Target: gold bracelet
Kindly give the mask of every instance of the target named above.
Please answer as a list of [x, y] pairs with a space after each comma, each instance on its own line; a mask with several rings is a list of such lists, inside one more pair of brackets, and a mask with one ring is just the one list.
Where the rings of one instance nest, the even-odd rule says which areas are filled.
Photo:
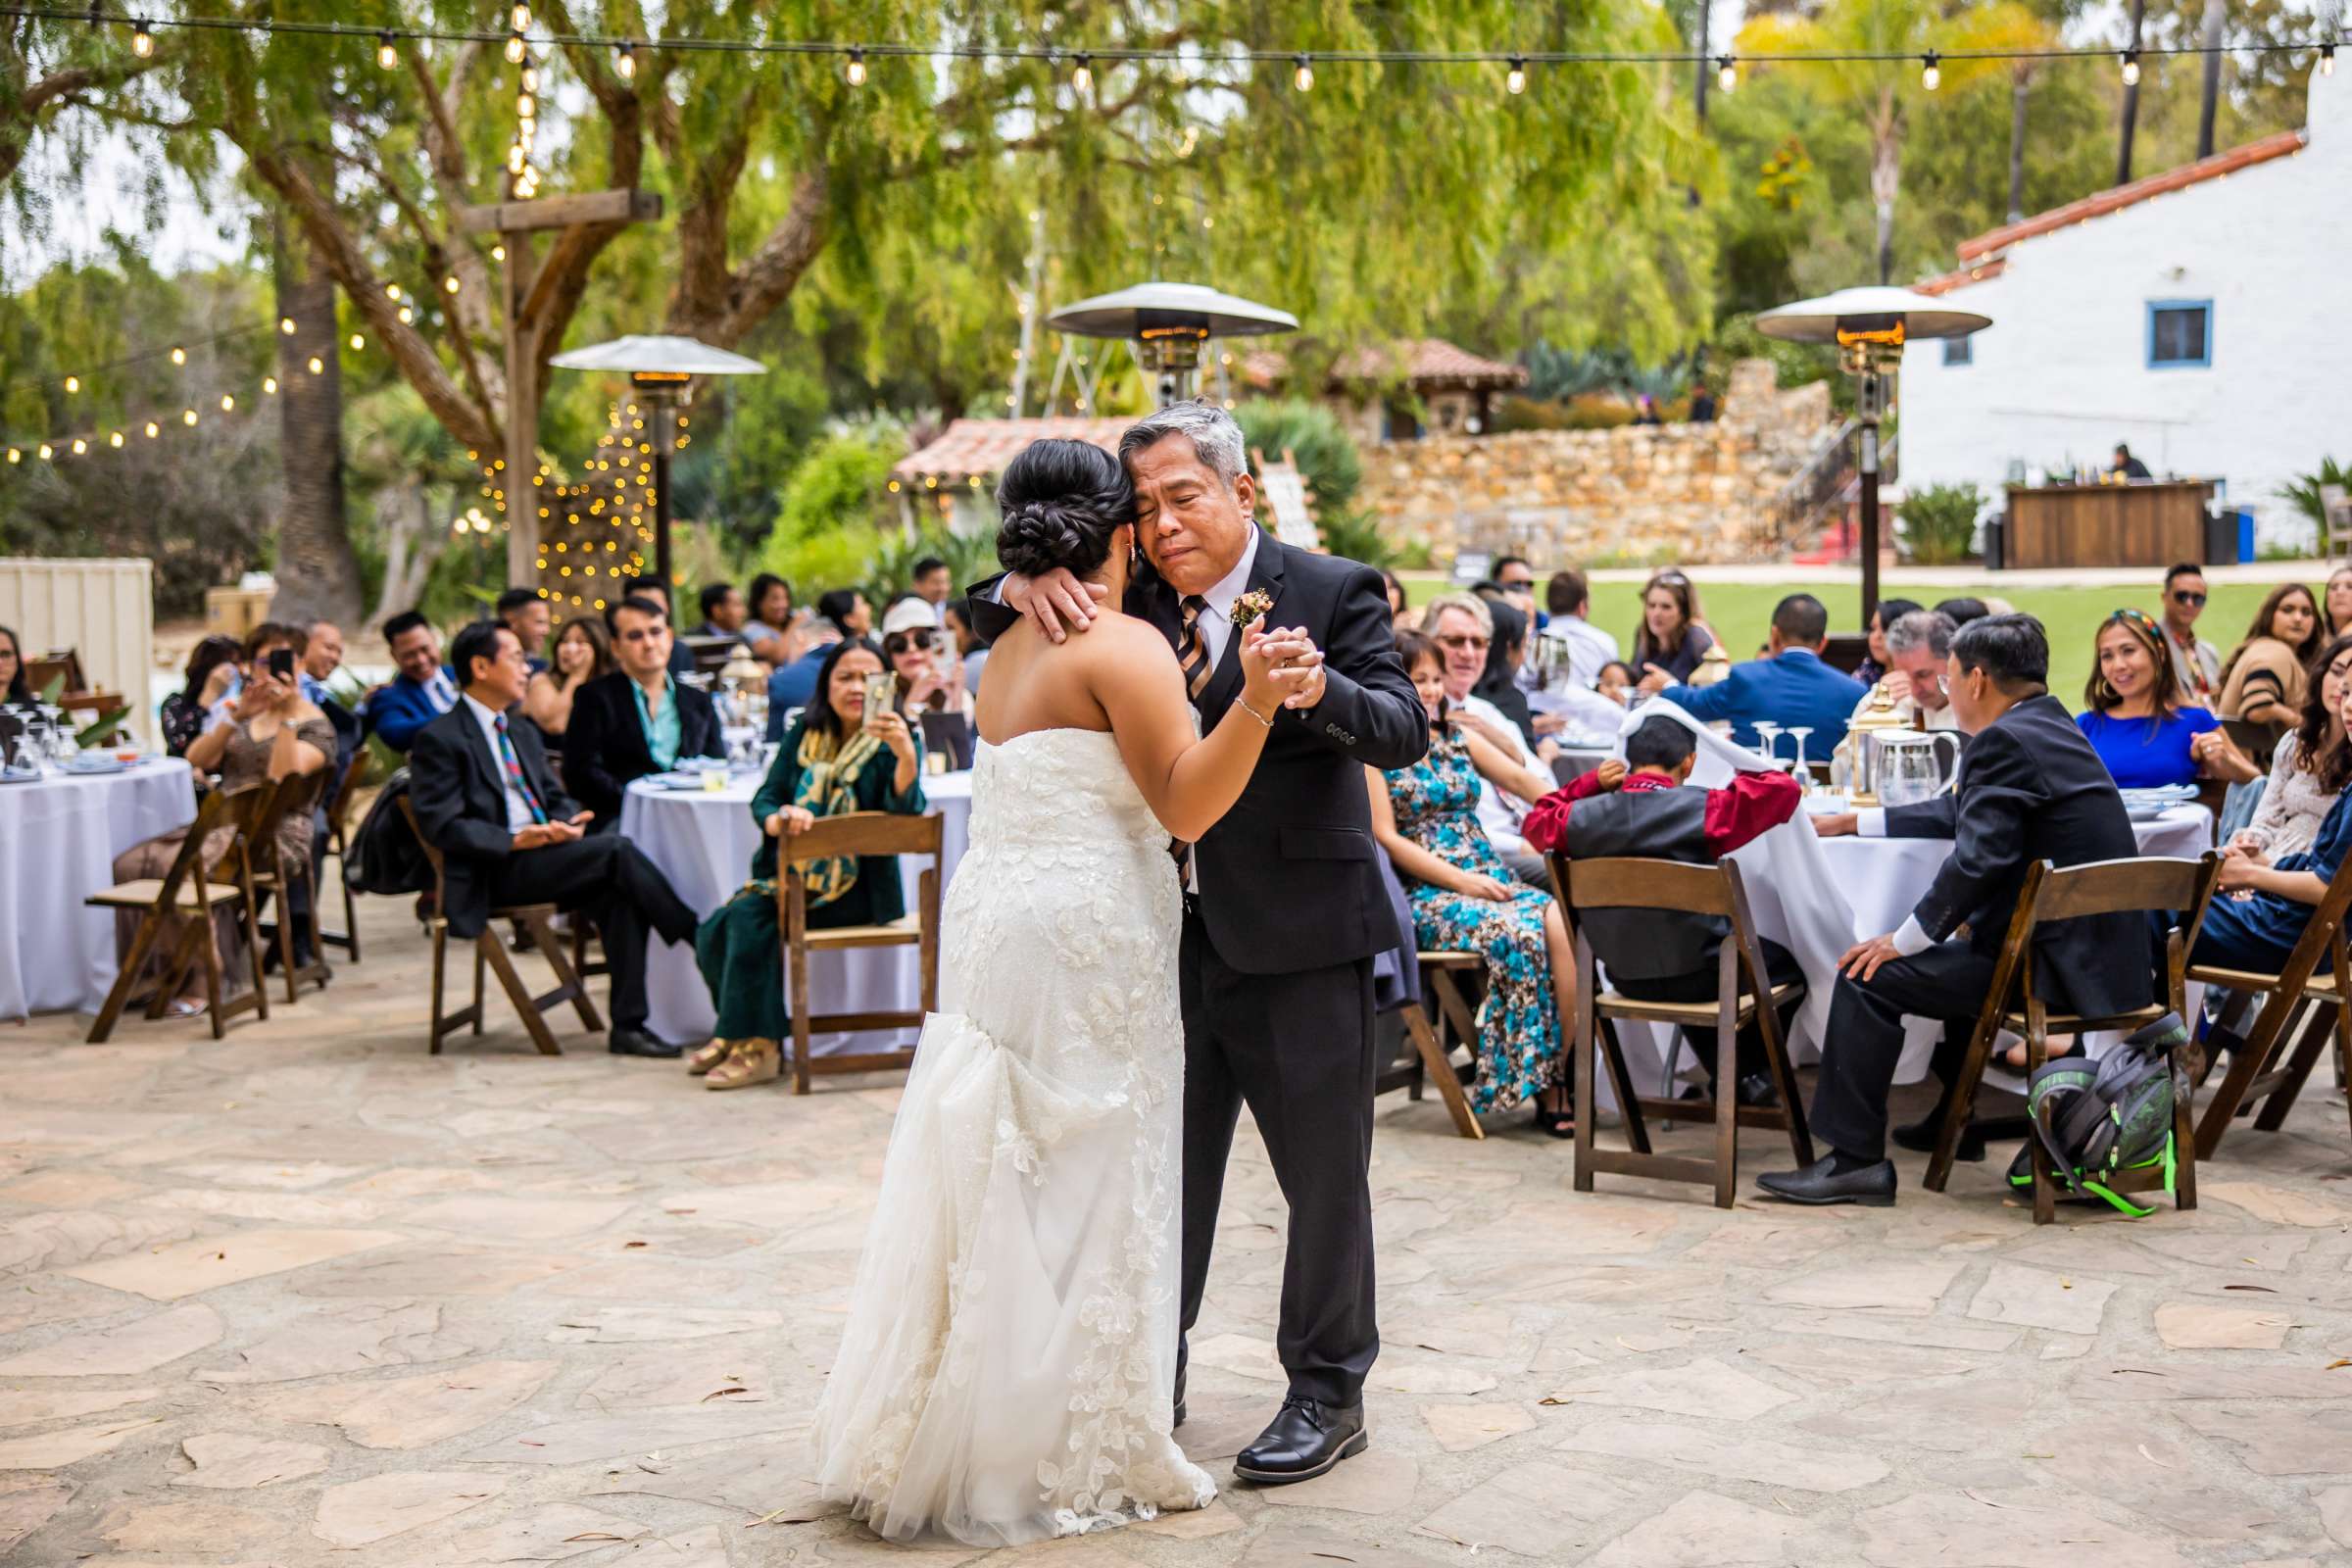
[[1234, 706], [1241, 709], [1270, 730], [1273, 726], [1274, 720], [1270, 717], [1261, 714], [1248, 704], [1245, 698], [1237, 696], [1234, 700]]

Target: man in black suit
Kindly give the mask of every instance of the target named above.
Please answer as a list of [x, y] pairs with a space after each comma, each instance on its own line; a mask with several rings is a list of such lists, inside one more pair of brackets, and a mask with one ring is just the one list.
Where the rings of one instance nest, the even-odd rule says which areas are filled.
[[668, 667], [674, 639], [662, 607], [651, 598], [634, 594], [610, 612], [613, 647], [620, 668], [579, 687], [563, 743], [564, 781], [574, 796], [594, 812], [599, 833], [618, 828], [626, 786], [634, 779], [674, 767], [679, 760], [692, 757], [724, 758], [721, 725], [710, 696], [678, 681]]
[[446, 915], [453, 934], [468, 940], [482, 932], [492, 906], [547, 902], [587, 913], [602, 932], [611, 975], [612, 1052], [622, 1054], [676, 1058], [681, 1048], [648, 1033], [645, 977], [647, 926], [670, 943], [691, 943], [698, 921], [642, 851], [617, 835], [585, 836], [592, 814], [564, 795], [548, 767], [533, 725], [507, 721], [530, 677], [520, 644], [503, 624], [477, 621], [461, 632], [452, 647], [452, 666], [464, 683], [459, 704], [418, 730], [412, 748], [410, 796], [424, 837], [445, 856]]
[[[1312, 642], [1241, 802], [1192, 849], [1179, 960], [1186, 1055], [1182, 1318], [1187, 1332], [1198, 1319], [1232, 1139], [1242, 1104], [1249, 1104], [1291, 1210], [1291, 1224], [1276, 1346], [1291, 1386], [1281, 1413], [1236, 1462], [1241, 1476], [1271, 1485], [1315, 1477], [1365, 1446], [1361, 1387], [1378, 1350], [1368, 1170], [1376, 1059], [1372, 1023], [1372, 956], [1402, 943], [1378, 870], [1363, 769], [1409, 766], [1428, 748], [1428, 720], [1395, 650], [1384, 581], [1371, 567], [1285, 546], [1251, 521], [1255, 494], [1239, 426], [1212, 404], [1184, 401], [1144, 419], [1125, 432], [1119, 452], [1138, 492], [1137, 537], [1151, 566], [1129, 588], [1125, 612], [1152, 620], [1175, 648], [1203, 726], [1259, 720], [1229, 713], [1241, 689], [1237, 604], [1250, 593], [1267, 597], [1267, 628], [1303, 628]], [[1056, 641], [1095, 612], [1086, 585], [1062, 571], [1035, 581], [1011, 576], [973, 590], [974, 630], [992, 642], [1024, 612]], [[1184, 1363], [1180, 1347], [1175, 1420], [1184, 1420]]]
[[[1895, 1170], [1884, 1154], [1887, 1097], [1903, 1044], [1906, 1013], [1945, 1021], [1935, 1068], [1949, 1094], [2031, 864], [2044, 859], [2062, 867], [2137, 856], [2136, 839], [2113, 779], [2062, 704], [2046, 692], [2048, 646], [2041, 625], [2030, 615], [2011, 613], [1975, 619], [1954, 634], [1945, 683], [1959, 727], [1970, 735], [1953, 791], [1924, 803], [1814, 819], [1819, 832], [1953, 839], [1951, 854], [1900, 930], [1857, 945], [1841, 960], [1812, 1111], [1812, 1130], [1832, 1151], [1806, 1170], [1759, 1176], [1765, 1192], [1796, 1202], [1889, 1204], [1895, 1197]], [[2036, 982], [2065, 1011], [2107, 1016], [2147, 1004], [2154, 995], [2146, 920], [2122, 912], [2038, 926], [2033, 946]], [[1906, 1148], [1932, 1149], [1936, 1117], [1896, 1135]]]

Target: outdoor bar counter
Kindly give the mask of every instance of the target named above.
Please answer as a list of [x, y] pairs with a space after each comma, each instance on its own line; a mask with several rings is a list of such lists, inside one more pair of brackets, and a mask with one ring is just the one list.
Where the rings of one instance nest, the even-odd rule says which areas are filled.
[[2186, 479], [2117, 484], [2008, 486], [2003, 564], [2010, 568], [2083, 566], [2165, 566], [2178, 562], [2203, 562], [2206, 558], [2206, 516], [2215, 489], [2211, 480]]

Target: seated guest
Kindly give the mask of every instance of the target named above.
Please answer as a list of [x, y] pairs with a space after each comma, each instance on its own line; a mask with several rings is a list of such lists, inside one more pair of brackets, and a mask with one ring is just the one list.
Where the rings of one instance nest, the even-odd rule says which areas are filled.
[[817, 688], [818, 676], [834, 645], [846, 640], [862, 640], [871, 623], [870, 608], [855, 590], [833, 589], [819, 596], [808, 648], [792, 662], [777, 669], [768, 682], [769, 715], [767, 739], [776, 740], [783, 735], [787, 710], [807, 707]]
[[767, 571], [755, 575], [748, 594], [748, 618], [739, 631], [757, 659], [773, 667], [789, 662], [799, 651], [800, 635], [795, 623], [791, 590], [783, 578]]
[[1524, 660], [1528, 623], [1527, 617], [1507, 600], [1490, 601], [1489, 608], [1493, 630], [1484, 669], [1471, 693], [1496, 710], [1518, 732], [1523, 742], [1541, 755], [1541, 744], [1527, 693], [1520, 686], [1517, 678]]
[[0, 625], [0, 706], [27, 707], [32, 705], [34, 695], [30, 692], [25, 673], [25, 664], [20, 640], [14, 630]]
[[1628, 706], [1637, 688], [1637, 680], [1631, 665], [1622, 661], [1611, 661], [1601, 666], [1596, 675], [1594, 692], [1621, 710]]
[[[2208, 594], [2205, 578], [2196, 564], [2182, 563], [2170, 567], [2165, 578], [2161, 615], [2167, 649], [2174, 666], [2177, 684], [2183, 704], [2217, 710], [2223, 668], [2221, 658], [2214, 645], [2195, 634], [2194, 625], [2205, 610]], [[2347, 589], [2352, 589], [2352, 568], [2337, 575], [2344, 576]], [[2332, 603], [2335, 588], [2331, 578], [2328, 592]]]
[[977, 696], [988, 651], [987, 645], [981, 641], [972, 625], [967, 601], [961, 598], [952, 599], [942, 610], [942, 618], [948, 643], [947, 652], [958, 664], [961, 681], [967, 696]]
[[1669, 569], [1653, 574], [1642, 590], [1642, 618], [1635, 636], [1631, 662], [1640, 672], [1639, 688], [1645, 694], [1655, 694], [1668, 686], [1689, 681], [1706, 653], [1715, 645], [1715, 638], [1702, 623], [1696, 589], [1683, 572]]
[[1479, 1016], [1478, 1074], [1468, 1093], [1474, 1110], [1500, 1110], [1534, 1099], [1537, 1124], [1555, 1137], [1572, 1136], [1574, 1125], [1561, 1020], [1573, 1014], [1573, 959], [1558, 906], [1548, 895], [1519, 884], [1484, 830], [1476, 808], [1483, 777], [1519, 792], [1546, 793], [1542, 780], [1488, 739], [1481, 727], [1451, 724], [1446, 672], [1452, 663], [1430, 640], [1406, 631], [1396, 643], [1432, 723], [1432, 748], [1419, 763], [1390, 773], [1366, 768], [1373, 833], [1404, 881], [1420, 949], [1477, 952], [1485, 960], [1490, 991]]
[[2336, 566], [2323, 587], [2323, 636], [2329, 638], [2352, 631], [2352, 564]]
[[[2338, 794], [2323, 818], [2310, 850], [2279, 856], [2268, 863], [2251, 855], [2226, 854], [2217, 878], [2218, 895], [2209, 905], [2188, 960], [2193, 964], [2275, 973], [2282, 969], [2352, 845], [2352, 813], [2345, 794]], [[2339, 721], [2352, 704], [2350, 696], [2339, 710]], [[2324, 955], [2321, 969], [2332, 967]]]
[[1814, 596], [1800, 593], [1785, 597], [1774, 610], [1765, 658], [1735, 663], [1726, 679], [1707, 687], [1673, 686], [1661, 694], [1700, 721], [1732, 719], [1736, 744], [1761, 751], [1762, 738], [1754, 726], [1758, 720], [1774, 721], [1787, 728], [1810, 726], [1807, 757], [1826, 760], [1844, 737], [1848, 718], [1867, 690], [1862, 683], [1825, 663], [1819, 656], [1827, 641], [1827, 611]]
[[1590, 582], [1583, 571], [1571, 568], [1555, 572], [1545, 584], [1545, 598], [1548, 617], [1540, 636], [1559, 645], [1564, 655], [1565, 682], [1588, 689], [1596, 684], [1601, 666], [1621, 657], [1616, 636], [1592, 624], [1590, 618]]
[[749, 619], [749, 607], [745, 596], [730, 583], [720, 582], [706, 585], [699, 594], [703, 621], [691, 634], [698, 637], [731, 637], [748, 642], [746, 631]]
[[569, 619], [557, 635], [551, 667], [531, 676], [524, 700], [524, 712], [550, 741], [565, 736], [577, 695], [585, 685], [617, 669], [608, 631], [602, 615], [586, 614]]
[[2316, 667], [2321, 674], [2305, 704], [2299, 727], [2278, 740], [2267, 785], [2247, 826], [2233, 836], [2224, 853], [2270, 864], [2284, 857], [2311, 849], [2322, 821], [2352, 779], [2352, 742], [2348, 742], [2341, 706], [2352, 691], [2352, 634], [2330, 641]]
[[716, 709], [710, 695], [678, 681], [668, 667], [673, 638], [661, 608], [650, 598], [636, 595], [611, 610], [618, 670], [581, 685], [573, 702], [563, 751], [563, 775], [568, 791], [595, 814], [595, 833], [618, 828], [626, 785], [640, 777], [671, 769], [683, 758], [722, 759], [725, 754]]
[[1985, 601], [1980, 598], [1963, 596], [1940, 601], [1933, 608], [1935, 612], [1945, 616], [1953, 623], [1955, 630], [1991, 612]]
[[2322, 643], [2317, 603], [2304, 585], [2280, 584], [2263, 601], [2242, 643], [2232, 652], [2224, 669], [2218, 711], [2221, 717], [2264, 724], [2295, 723], [2308, 691], [2307, 671]]
[[1412, 629], [1418, 622], [1418, 613], [1409, 608], [1406, 590], [1400, 578], [1392, 569], [1380, 568], [1394, 629]]
[[[1807, 1169], [1759, 1177], [1765, 1192], [1795, 1202], [1890, 1204], [1895, 1199], [1895, 1168], [1885, 1155], [1886, 1101], [1903, 1045], [1905, 1014], [1943, 1020], [1944, 1034], [1933, 1062], [1948, 1097], [2009, 927], [2028, 865], [2046, 860], [2060, 868], [2137, 856], [2132, 824], [2106, 766], [2046, 686], [2049, 649], [2040, 624], [2029, 615], [1984, 616], [1954, 636], [1944, 681], [1963, 732], [1971, 735], [1953, 790], [1919, 804], [1813, 819], [1817, 832], [1953, 839], [1955, 846], [1901, 929], [1857, 944], [1840, 960], [1811, 1117], [1812, 1131], [1831, 1151]], [[2038, 926], [2033, 943], [2035, 984], [2054, 1011], [2109, 1016], [2148, 1004], [2155, 991], [2146, 918], [2119, 912]], [[1932, 1149], [1938, 1115], [1897, 1133], [1905, 1148]]]
[[[614, 631], [613, 618], [618, 607], [630, 597], [650, 598], [661, 609], [666, 624], [674, 626], [674, 610], [669, 587], [653, 576], [638, 575], [620, 580], [621, 597], [608, 603], [605, 612], [608, 630]], [[668, 657], [668, 666], [672, 674], [685, 675], [695, 673], [695, 663], [692, 650], [673, 636]], [[616, 630], [614, 640], [617, 647]]]
[[918, 730], [926, 749], [949, 758], [951, 767], [960, 769], [970, 766], [973, 751], [968, 713], [969, 696], [964, 685], [960, 664], [943, 651], [943, 633], [937, 629], [929, 604], [910, 597], [894, 606], [884, 619], [883, 658], [896, 678], [896, 710]]
[[543, 656], [552, 624], [552, 608], [539, 590], [517, 586], [502, 593], [496, 602], [496, 618], [514, 633], [523, 650], [533, 674], [546, 670], [549, 664]]
[[[297, 627], [267, 621], [250, 634], [250, 668], [226, 717], [191, 741], [183, 755], [198, 774], [220, 772], [221, 789], [234, 795], [324, 769], [336, 756], [336, 734], [327, 717], [301, 694], [298, 678], [271, 656], [291, 652], [297, 667], [308, 637]], [[183, 827], [136, 845], [114, 859], [116, 883], [162, 877], [180, 853], [188, 831]], [[210, 939], [226, 974], [241, 974], [242, 925], [233, 905], [214, 909]], [[315, 824], [310, 812], [287, 811], [279, 821], [275, 849], [288, 864], [308, 864]], [[158, 938], [142, 961], [142, 974], [158, 986], [165, 984], [185, 917], [174, 914], [163, 917]], [[192, 964], [179, 993], [166, 1008], [171, 1017], [192, 1016], [204, 1011], [204, 971]], [[208, 876], [219, 870], [233, 842], [235, 829], [223, 826], [210, 837], [200, 853]], [[142, 917], [137, 911], [117, 911], [118, 955], [126, 963]], [[296, 923], [297, 962], [308, 961], [308, 922]]]
[[2246, 783], [2259, 773], [2221, 730], [2219, 719], [2205, 709], [2181, 706], [2160, 628], [2144, 612], [2128, 609], [2115, 612], [2101, 624], [2095, 642], [2097, 663], [2085, 686], [2086, 710], [2076, 720], [2121, 789], [2137, 789], [2188, 784], [2202, 776]]
[[1522, 882], [1547, 891], [1550, 879], [1541, 857], [1527, 847], [1519, 825], [1528, 806], [1555, 785], [1536, 752], [1516, 725], [1473, 689], [1486, 675], [1494, 639], [1494, 608], [1473, 593], [1450, 592], [1437, 596], [1424, 608], [1423, 622], [1443, 661], [1443, 686], [1448, 725], [1473, 732], [1512, 761], [1517, 774], [1537, 783], [1533, 793], [1511, 791], [1473, 769], [1466, 773], [1478, 788], [1477, 814], [1488, 841]]
[[[749, 882], [698, 927], [696, 957], [718, 1012], [713, 1039], [688, 1060], [711, 1090], [725, 1090], [772, 1081], [780, 1072], [781, 1041], [791, 1030], [783, 993], [778, 906], [779, 842], [807, 831], [819, 818], [865, 810], [916, 815], [925, 813], [920, 744], [895, 710], [866, 711], [866, 680], [882, 671], [882, 661], [862, 642], [844, 640], [831, 645], [814, 697], [787, 732], [751, 809], [765, 835], [752, 861]], [[873, 856], [817, 861], [807, 867], [808, 925], [822, 929], [894, 922], [906, 914], [901, 872], [895, 856]]]
[[1888, 667], [1852, 710], [1852, 718], [1870, 710], [1882, 695], [1890, 700], [1908, 727], [1921, 731], [1953, 730], [1958, 726], [1943, 687], [1944, 667], [1956, 626], [1939, 612], [1914, 610], [1894, 619], [1885, 637]]
[[[183, 758], [187, 748], [203, 731], [211, 709], [241, 682], [241, 645], [234, 639], [215, 633], [202, 639], [190, 653], [182, 689], [167, 697], [161, 707], [160, 726], [168, 755]], [[0, 694], [0, 707], [11, 701], [23, 701], [12, 694], [23, 687], [22, 662], [16, 663], [13, 681]], [[15, 638], [12, 632], [5, 636], [6, 652], [0, 652], [0, 674], [8, 670], [7, 661], [16, 658]]]
[[1851, 673], [1866, 686], [1875, 685], [1892, 666], [1886, 633], [1898, 618], [1923, 608], [1915, 602], [1898, 598], [1880, 601], [1873, 609], [1867, 627], [1866, 656]]
[[318, 618], [305, 627], [307, 642], [298, 666], [298, 684], [304, 697], [325, 714], [336, 729], [338, 768], [346, 762], [364, 737], [360, 717], [332, 694], [328, 684], [343, 662], [345, 651], [341, 630], [331, 621]]
[[[1626, 760], [1606, 762], [1541, 800], [1527, 818], [1527, 841], [1540, 851], [1582, 859], [1639, 856], [1710, 865], [1795, 815], [1803, 794], [1792, 774], [1776, 769], [1740, 771], [1726, 787], [1703, 791], [1683, 788], [1695, 764], [1697, 740], [1690, 728], [1662, 714], [1645, 720], [1626, 740]], [[1613, 989], [1636, 1000], [1712, 1004], [1718, 999], [1720, 948], [1732, 929], [1723, 917], [1646, 909], [1590, 909], [1581, 924]], [[1743, 1104], [1766, 1104], [1775, 1099], [1759, 1026], [1752, 1020], [1739, 1033], [1737, 1098]], [[1771, 986], [1803, 981], [1794, 955], [1770, 938], [1759, 939]], [[1710, 1079], [1716, 1072], [1715, 1040], [1685, 1036]], [[1792, 997], [1781, 1013], [1783, 1040], [1802, 997]]]
[[373, 688], [365, 699], [362, 715], [368, 729], [393, 751], [406, 754], [416, 734], [435, 717], [451, 710], [458, 701], [457, 685], [442, 666], [438, 638], [422, 613], [414, 610], [393, 616], [384, 623], [384, 639], [399, 672], [391, 682]]
[[452, 653], [466, 683], [460, 705], [418, 730], [411, 754], [411, 801], [424, 838], [445, 856], [445, 916], [452, 934], [468, 942], [484, 930], [491, 907], [548, 902], [591, 917], [602, 937], [611, 976], [611, 1052], [621, 1054], [675, 1058], [681, 1049], [649, 1033], [645, 965], [648, 925], [667, 943], [690, 942], [697, 921], [661, 872], [633, 843], [615, 833], [586, 835], [592, 814], [563, 793], [547, 764], [532, 725], [508, 721], [527, 683], [527, 664], [514, 635], [497, 622], [478, 622], [460, 631]]

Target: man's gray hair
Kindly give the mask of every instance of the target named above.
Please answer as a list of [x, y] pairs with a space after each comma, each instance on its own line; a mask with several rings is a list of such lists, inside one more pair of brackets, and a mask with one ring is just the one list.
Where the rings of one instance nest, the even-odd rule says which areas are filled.
[[1134, 455], [1174, 434], [1188, 437], [1200, 461], [1218, 475], [1229, 490], [1247, 466], [1246, 443], [1242, 430], [1230, 414], [1213, 404], [1200, 400], [1180, 400], [1137, 421], [1121, 435], [1117, 455], [1124, 466]]
[[1920, 610], [1904, 613], [1886, 629], [1885, 634], [1889, 653], [1908, 653], [1925, 644], [1936, 658], [1942, 659], [1948, 656], [1953, 638], [1958, 628], [1950, 616], [1932, 610]]
[[1441, 613], [1449, 611], [1460, 612], [1472, 618], [1478, 625], [1482, 635], [1492, 638], [1494, 631], [1493, 615], [1486, 602], [1476, 595], [1468, 592], [1450, 591], [1433, 597], [1423, 608], [1421, 625], [1433, 636]]

